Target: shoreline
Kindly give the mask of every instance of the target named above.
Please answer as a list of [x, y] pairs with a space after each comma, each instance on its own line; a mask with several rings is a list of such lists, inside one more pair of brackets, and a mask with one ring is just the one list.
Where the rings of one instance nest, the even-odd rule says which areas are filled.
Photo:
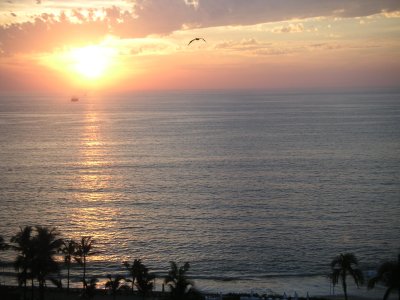
[[[257, 278], [242, 280], [221, 281], [210, 278], [204, 278], [200, 279], [192, 278], [194, 281], [194, 286], [198, 291], [204, 295], [225, 295], [229, 294], [242, 295], [247, 295], [254, 294], [263, 295], [267, 294], [292, 296], [296, 293], [300, 297], [306, 298], [307, 294], [312, 298], [317, 299], [321, 298], [326, 299], [341, 299], [342, 289], [340, 285], [336, 286], [333, 290], [324, 276], [310, 276], [306, 277], [286, 277], [283, 281], [281, 277], [271, 278]], [[383, 297], [385, 289], [379, 285], [375, 289], [369, 290], [364, 286], [357, 288], [350, 280], [348, 287], [348, 294], [351, 295], [351, 299], [366, 299], [364, 300], [380, 299]], [[4, 286], [12, 288], [17, 288], [17, 283], [9, 280], [16, 280], [9, 275], [6, 281], [4, 276], [1, 276], [0, 286]], [[161, 293], [163, 280], [162, 277], [156, 277], [153, 293]], [[106, 281], [106, 277], [97, 277], [99, 280], [95, 291], [104, 292], [105, 290], [104, 285]], [[74, 280], [70, 282], [70, 289], [80, 292], [82, 284], [80, 281]], [[49, 285], [48, 288], [52, 290], [57, 289], [48, 281]], [[63, 280], [63, 290], [67, 285]]]
[[[297, 275], [283, 276], [278, 274], [275, 276], [258, 276], [254, 274], [255, 277], [234, 278], [227, 280], [223, 277], [208, 276], [204, 275], [198, 276], [187, 276], [193, 281], [196, 288], [203, 293], [208, 294], [224, 294], [233, 293], [237, 294], [256, 293], [261, 294], [270, 293], [281, 294], [286, 293], [287, 295], [296, 293], [300, 296], [306, 296], [308, 292], [309, 296], [333, 295], [341, 292], [341, 285], [337, 286], [333, 289], [331, 284], [325, 275]], [[373, 299], [379, 298], [384, 293], [383, 289], [379, 286], [372, 290], [369, 290], [364, 286], [357, 288], [351, 280], [348, 284], [348, 289], [349, 293], [366, 298]], [[120, 275], [126, 278], [127, 274], [122, 269], [117, 272], [105, 272], [101, 275], [96, 269], [87, 270], [88, 277], [98, 278], [97, 288], [103, 288], [107, 280], [106, 274]], [[0, 272], [0, 285], [13, 286], [17, 286], [15, 271], [11, 269], [9, 264], [3, 265], [7, 267]], [[81, 275], [76, 272], [75, 268], [71, 268], [70, 287], [79, 289], [82, 285], [81, 280]], [[166, 273], [160, 272], [153, 272], [156, 277], [154, 283], [154, 291], [162, 291], [162, 284]], [[63, 286], [66, 286], [66, 276], [65, 272], [61, 272], [61, 278], [63, 282]]]
[[[258, 293], [215, 293], [200, 291], [201, 299], [224, 300], [239, 300], [243, 297], [249, 297], [254, 296], [250, 299], [268, 300], [271, 299], [275, 300], [282, 299], [295, 299], [293, 293], [266, 293], [262, 294]], [[82, 299], [82, 288], [70, 288], [69, 293], [66, 288], [46, 287], [45, 290], [45, 299], [49, 300], [75, 300]], [[168, 299], [169, 292], [153, 291], [145, 297], [135, 290], [132, 294], [131, 289], [122, 289], [117, 292], [116, 299], [122, 299], [120, 300], [130, 299], [137, 300], [142, 299], [161, 300]], [[23, 293], [23, 288], [13, 285], [0, 285], [0, 299], [19, 299]], [[305, 299], [314, 300], [345, 300], [344, 295], [339, 294], [337, 295], [310, 295], [308, 299], [306, 295], [298, 295], [299, 300]], [[102, 287], [96, 287], [93, 300], [111, 299], [113, 296], [110, 291]], [[348, 295], [350, 300], [361, 300], [380, 299], [382, 298], [370, 297], [349, 293]], [[36, 285], [33, 289], [34, 297], [36, 297], [39, 293], [39, 289]], [[27, 286], [27, 294], [29, 299], [32, 292], [31, 286]], [[387, 299], [395, 299], [393, 295]], [[287, 298], [283, 297], [287, 294]]]

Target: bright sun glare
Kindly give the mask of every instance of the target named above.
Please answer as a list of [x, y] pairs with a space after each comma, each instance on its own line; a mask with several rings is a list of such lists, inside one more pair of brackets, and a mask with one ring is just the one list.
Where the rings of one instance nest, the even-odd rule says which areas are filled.
[[102, 77], [111, 65], [115, 53], [112, 49], [94, 45], [80, 48], [75, 48], [70, 51], [70, 56], [73, 68], [77, 73], [83, 76], [88, 79], [96, 79]]
[[91, 88], [97, 89], [98, 88], [102, 89], [110, 87], [122, 78], [125, 69], [121, 61], [120, 49], [109, 39], [98, 44], [94, 44], [80, 47], [67, 47], [57, 50], [53, 53], [48, 55], [41, 56], [41, 63], [59, 72], [66, 80], [66, 86], [71, 85], [77, 88], [82, 88], [86, 89]]

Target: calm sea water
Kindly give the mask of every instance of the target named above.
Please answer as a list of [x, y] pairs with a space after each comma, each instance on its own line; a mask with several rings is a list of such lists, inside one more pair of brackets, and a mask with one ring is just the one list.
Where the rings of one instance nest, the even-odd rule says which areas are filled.
[[[400, 95], [396, 92], [318, 93], [210, 92], [170, 92], [166, 93], [139, 93], [126, 96], [86, 97], [75, 103], [62, 96], [0, 96], [0, 234], [8, 239], [18, 231], [19, 226], [32, 225], [56, 226], [65, 237], [78, 238], [83, 235], [94, 236], [99, 254], [91, 258], [90, 273], [101, 276], [122, 271], [121, 264], [123, 260], [139, 258], [155, 272], [165, 274], [171, 261], [192, 263], [191, 273], [200, 289], [210, 291], [293, 291], [329, 294], [329, 284], [324, 275], [329, 272], [330, 259], [341, 252], [355, 252], [364, 271], [374, 269], [382, 260], [395, 259], [400, 247]], [[3, 260], [12, 260], [11, 254], [2, 253]]]

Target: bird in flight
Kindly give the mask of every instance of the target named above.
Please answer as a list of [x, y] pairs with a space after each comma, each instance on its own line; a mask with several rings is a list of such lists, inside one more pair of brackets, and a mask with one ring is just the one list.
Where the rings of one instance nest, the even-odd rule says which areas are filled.
[[202, 40], [205, 42], [207, 41], [203, 38], [202, 38], [197, 37], [193, 39], [188, 43], [188, 47], [192, 42]]

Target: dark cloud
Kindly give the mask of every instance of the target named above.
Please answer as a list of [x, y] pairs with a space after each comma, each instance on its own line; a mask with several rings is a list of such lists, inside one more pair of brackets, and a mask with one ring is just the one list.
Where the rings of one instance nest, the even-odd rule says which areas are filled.
[[327, 16], [352, 17], [365, 16], [386, 11], [392, 11], [400, 9], [400, 2], [397, 0], [338, 0], [332, 1], [310, 0], [250, 0], [246, 1], [240, 0], [201, 0], [195, 8], [188, 1], [143, 0], [136, 2], [136, 13], [138, 17], [138, 23], [149, 26], [154, 30], [160, 32], [169, 31], [181, 28], [183, 24], [196, 24], [203, 27], [230, 25], [247, 25], [286, 20], [297, 18], [301, 19], [310, 17]]

